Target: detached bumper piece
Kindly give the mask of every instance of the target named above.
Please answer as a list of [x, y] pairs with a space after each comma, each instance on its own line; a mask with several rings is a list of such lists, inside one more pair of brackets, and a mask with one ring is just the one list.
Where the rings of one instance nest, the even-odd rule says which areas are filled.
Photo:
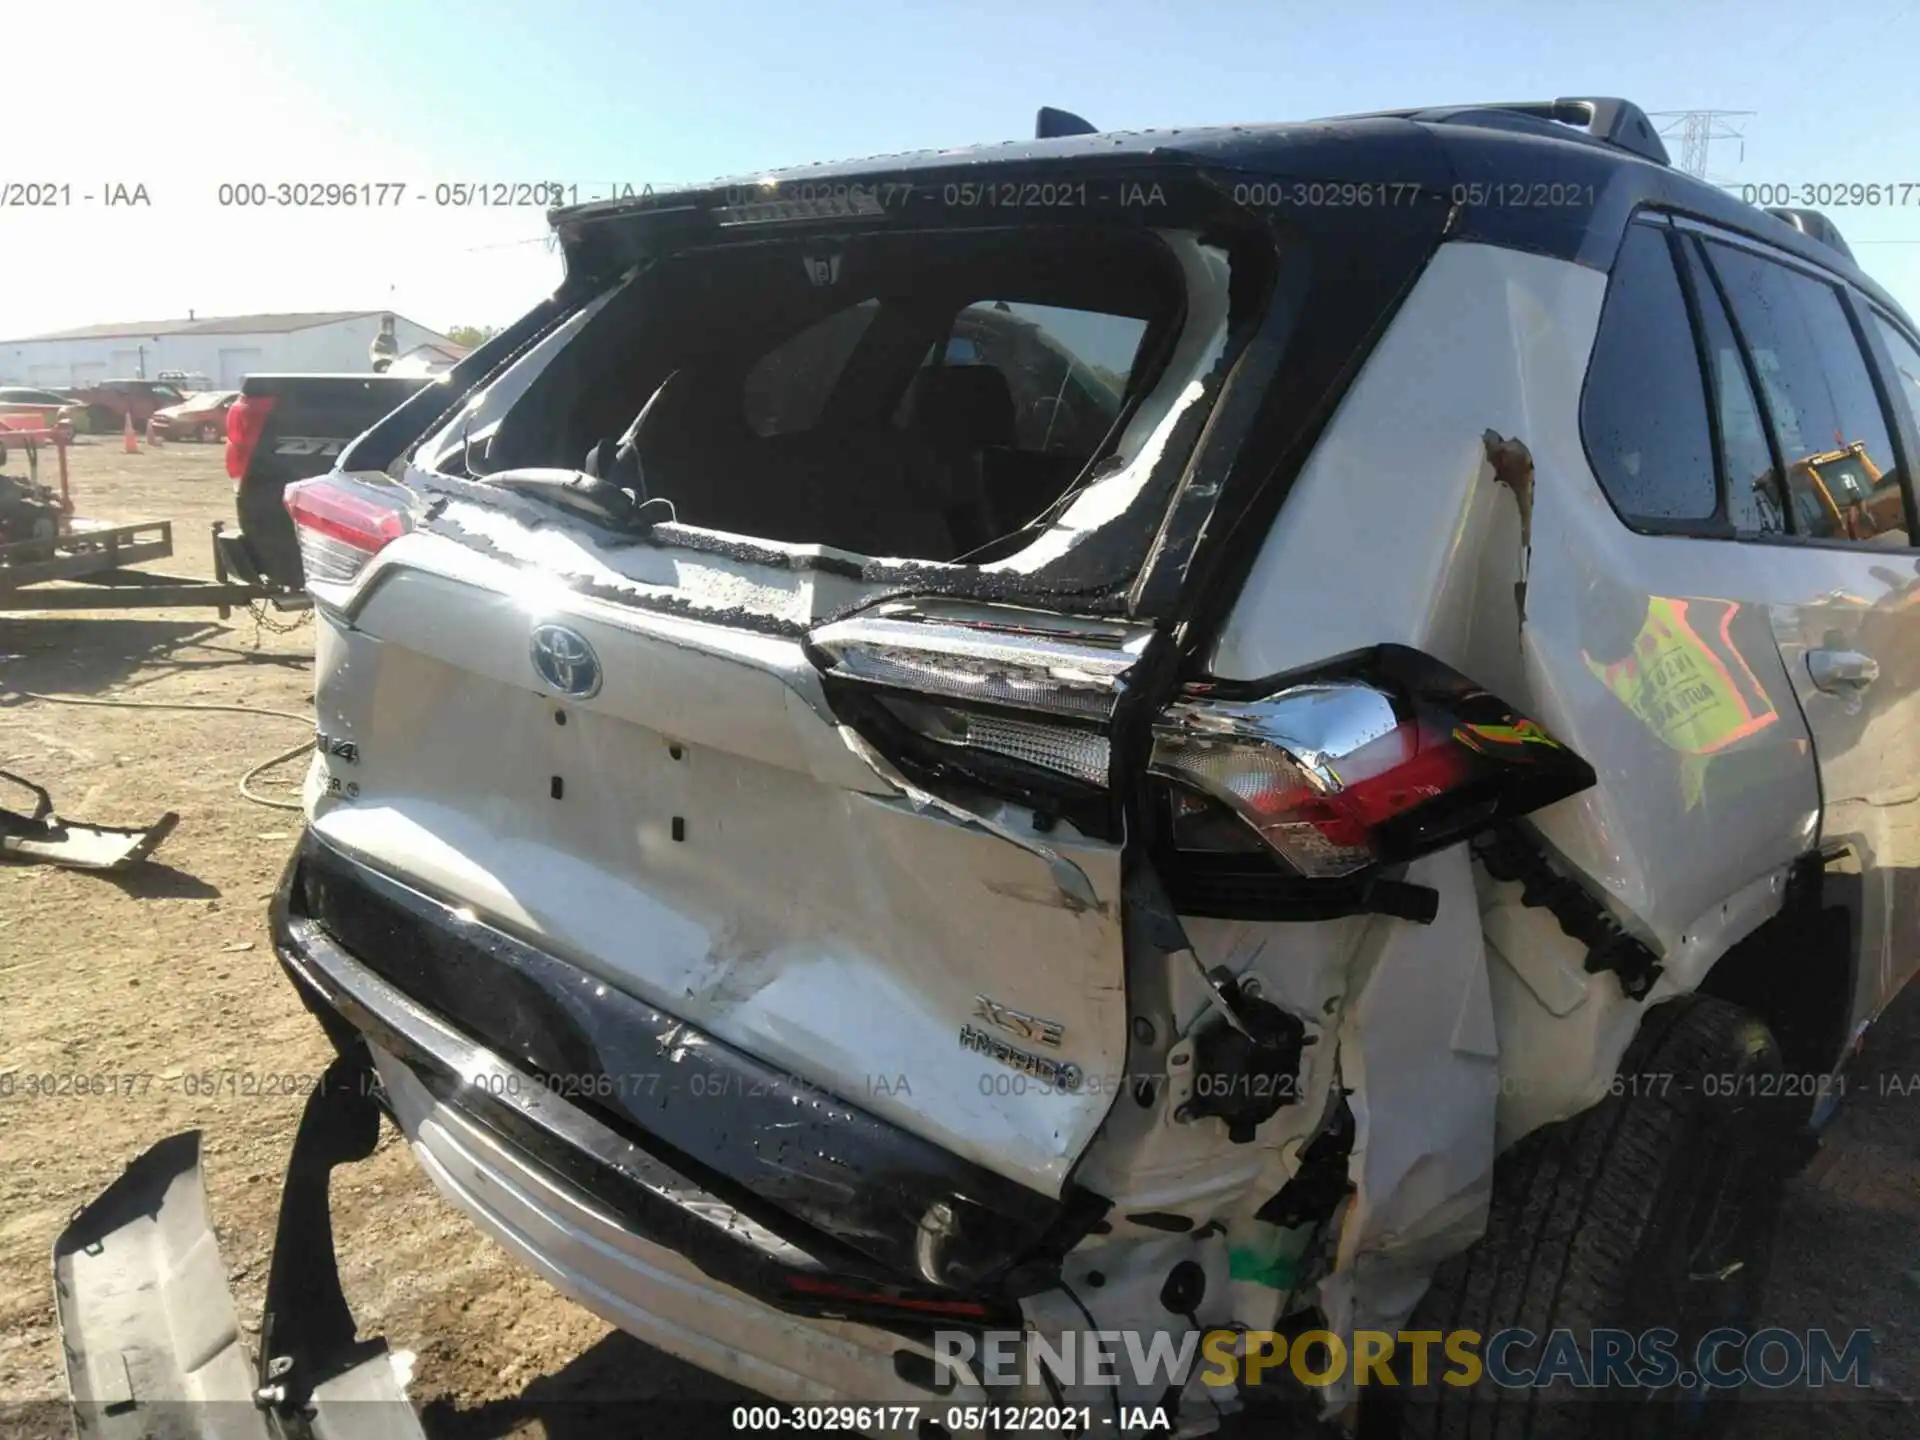
[[67, 868], [107, 871], [120, 871], [147, 858], [178, 824], [178, 813], [169, 812], [147, 827], [112, 827], [88, 825], [63, 819], [53, 812], [51, 797], [45, 789], [11, 772], [0, 771], [0, 778], [31, 792], [36, 800], [31, 814], [23, 814], [0, 807], [0, 858], [52, 864]]
[[246, 1353], [204, 1194], [198, 1131], [171, 1135], [137, 1158], [107, 1190], [76, 1214], [53, 1248], [56, 1301], [78, 1438], [94, 1440], [422, 1440], [423, 1433], [398, 1381], [384, 1340], [358, 1341], [337, 1275], [327, 1191], [331, 1167], [371, 1154], [380, 1121], [361, 1057], [338, 1060], [306, 1104], [283, 1190], [257, 1365]]

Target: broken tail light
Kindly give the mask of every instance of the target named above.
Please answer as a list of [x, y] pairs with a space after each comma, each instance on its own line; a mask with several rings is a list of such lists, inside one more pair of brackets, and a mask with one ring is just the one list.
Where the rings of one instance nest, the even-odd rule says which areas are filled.
[[411, 509], [406, 491], [355, 480], [337, 472], [289, 484], [282, 499], [293, 521], [307, 581], [340, 584], [353, 580], [377, 552], [412, 529]]
[[225, 458], [226, 470], [238, 489], [265, 428], [266, 422], [276, 403], [276, 397], [242, 396], [230, 408], [227, 415], [227, 446]]
[[1096, 834], [1108, 828], [1112, 806], [1110, 725], [1126, 679], [1150, 636], [1145, 629], [1108, 622], [1079, 620], [1006, 606], [930, 600], [890, 603], [814, 631], [809, 647], [839, 714], [920, 781], [949, 781], [1014, 799], [1046, 814], [1066, 816]]
[[1404, 646], [1381, 646], [1272, 684], [1195, 687], [1167, 707], [1154, 726], [1149, 772], [1167, 783], [1168, 826], [1175, 849], [1230, 851], [1257, 840], [1303, 879], [1343, 879], [1377, 866], [1412, 860], [1589, 787], [1596, 777], [1588, 765], [1538, 724], [1436, 660]]

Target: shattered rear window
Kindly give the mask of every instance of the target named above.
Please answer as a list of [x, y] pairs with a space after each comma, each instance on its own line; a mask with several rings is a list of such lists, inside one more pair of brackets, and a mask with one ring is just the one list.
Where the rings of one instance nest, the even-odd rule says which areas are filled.
[[[642, 269], [532, 380], [488, 436], [483, 473], [510, 468], [580, 468], [624, 445], [649, 496], [670, 500], [678, 524], [764, 540], [828, 546], [870, 556], [971, 563], [1015, 545], [1098, 472], [1106, 475], [1138, 454], [1144, 439], [1127, 425], [1155, 390], [1193, 306], [1191, 264], [1154, 230], [1085, 226], [886, 234], [715, 246], [669, 255]], [[1225, 291], [1224, 262], [1203, 278]], [[1223, 317], [1224, 296], [1196, 313]], [[429, 448], [444, 463], [463, 447]]]

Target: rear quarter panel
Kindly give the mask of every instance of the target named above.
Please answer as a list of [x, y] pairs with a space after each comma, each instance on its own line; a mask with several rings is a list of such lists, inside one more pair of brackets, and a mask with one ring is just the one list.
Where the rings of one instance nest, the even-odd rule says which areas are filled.
[[[1287, 671], [1351, 649], [1392, 641], [1426, 650], [1535, 716], [1594, 765], [1599, 784], [1534, 816], [1540, 837], [1664, 957], [1668, 968], [1653, 997], [1694, 987], [1717, 958], [1776, 909], [1785, 868], [1816, 840], [1820, 797], [1807, 732], [1768, 624], [1769, 574], [1748, 546], [1635, 534], [1614, 515], [1581, 445], [1578, 407], [1608, 277], [1589, 267], [1458, 241], [1439, 250], [1299, 477], [1216, 644], [1211, 666], [1218, 676], [1249, 680]], [[1501, 1127], [1505, 1139], [1596, 1100], [1639, 1016], [1611, 976], [1586, 976], [1583, 949], [1552, 924], [1530, 924], [1509, 885], [1482, 894], [1502, 1055]], [[1733, 603], [1727, 634], [1767, 695], [1773, 718], [1734, 747], [1740, 783], [1711, 785], [1702, 798], [1683, 764], [1590, 670], [1582, 642], [1596, 622], [1635, 631], [1651, 597], [1713, 597]], [[1526, 444], [1535, 466], [1529, 546], [1515, 493], [1494, 478], [1485, 432]]]

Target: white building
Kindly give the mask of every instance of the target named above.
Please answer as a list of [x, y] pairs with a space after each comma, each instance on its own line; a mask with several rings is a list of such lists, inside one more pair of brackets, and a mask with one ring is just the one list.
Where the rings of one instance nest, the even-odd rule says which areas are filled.
[[390, 367], [388, 373], [400, 375], [437, 376], [443, 374], [469, 353], [469, 348], [447, 341], [426, 343], [403, 351]]
[[[248, 373], [364, 373], [372, 369], [368, 350], [389, 311], [371, 311], [249, 315], [96, 325], [0, 342], [0, 384], [42, 386], [84, 386], [106, 379], [157, 378], [165, 371], [206, 376], [217, 389], [236, 389]], [[448, 338], [402, 317], [394, 316], [398, 353], [404, 355], [423, 346], [453, 346]]]

